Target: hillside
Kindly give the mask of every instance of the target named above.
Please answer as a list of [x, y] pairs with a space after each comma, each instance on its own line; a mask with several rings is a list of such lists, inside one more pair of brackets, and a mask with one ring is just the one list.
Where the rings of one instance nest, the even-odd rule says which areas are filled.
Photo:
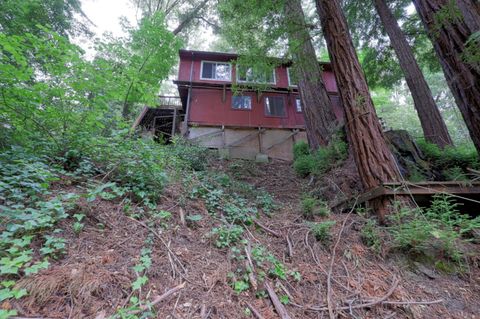
[[[1, 302], [1, 310], [16, 310], [21, 317], [63, 318], [320, 318], [329, 316], [329, 312], [340, 318], [477, 318], [480, 307], [478, 298], [480, 275], [478, 264], [478, 245], [471, 243], [458, 265], [438, 256], [432, 258], [411, 255], [392, 247], [392, 240], [381, 226], [370, 230], [371, 234], [378, 231], [378, 246], [372, 245], [365, 237], [371, 225], [362, 209], [333, 213], [321, 204], [310, 217], [305, 216], [305, 195], [310, 187], [308, 179], [299, 178], [289, 163], [274, 161], [265, 165], [244, 161], [223, 161], [207, 156], [197, 161], [185, 166], [179, 162], [194, 158], [186, 156], [191, 150], [184, 148], [175, 167], [168, 170], [168, 180], [156, 204], [139, 201], [134, 192], [121, 187], [126, 185], [116, 170], [91, 176], [62, 172], [43, 195], [43, 201], [64, 196], [72, 199], [65, 206], [65, 215], [54, 225], [37, 230], [30, 240], [31, 258], [14, 274], [14, 290], [26, 289], [26, 297]], [[24, 271], [44, 258], [51, 264], [33, 274]], [[285, 315], [276, 307], [266, 287], [271, 289], [284, 307]], [[10, 242], [9, 246], [13, 256], [22, 244]], [[192, 164], [203, 170], [197, 171], [190, 169]], [[2, 237], [6, 238], [6, 229], [2, 227]], [[328, 225], [322, 229], [311, 225]]]

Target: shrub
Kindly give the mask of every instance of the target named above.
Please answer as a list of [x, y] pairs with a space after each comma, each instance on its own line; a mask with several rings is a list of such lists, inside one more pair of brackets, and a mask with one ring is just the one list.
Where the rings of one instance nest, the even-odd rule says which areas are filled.
[[192, 169], [196, 171], [201, 171], [205, 170], [208, 163], [208, 159], [209, 155], [208, 149], [192, 144], [183, 138], [175, 137], [172, 144], [170, 147], [173, 156], [174, 155], [184, 162], [188, 166]]
[[212, 234], [216, 236], [215, 244], [218, 248], [222, 248], [227, 247], [237, 242], [242, 236], [244, 231], [242, 227], [238, 225], [234, 225], [228, 226], [223, 225], [212, 229]]
[[332, 138], [332, 139], [329, 145], [325, 147], [321, 147], [317, 150], [313, 152], [308, 152], [308, 145], [297, 143], [294, 147], [294, 168], [297, 174], [304, 177], [310, 174], [320, 176], [324, 174], [333, 167], [340, 164], [347, 158], [348, 152], [348, 146], [341, 136], [337, 135]]
[[362, 229], [361, 232], [361, 238], [364, 244], [372, 249], [374, 252], [379, 253], [381, 248], [381, 239], [377, 223], [373, 220], [369, 219]]
[[462, 168], [458, 166], [454, 166], [446, 169], [442, 171], [442, 173], [447, 180], [452, 181], [468, 181], [468, 177], [467, 176]]
[[300, 157], [295, 160], [293, 166], [295, 171], [299, 176], [304, 177], [308, 176], [313, 170], [314, 161], [314, 157], [311, 155], [305, 155]]
[[447, 147], [442, 150], [437, 145], [421, 140], [416, 143], [420, 146], [419, 147], [428, 160], [433, 164], [436, 169], [441, 170], [454, 167], [464, 168], [469, 167], [476, 168], [480, 167], [480, 160], [477, 152], [473, 145], [466, 144], [455, 147]]
[[403, 249], [411, 252], [428, 255], [434, 253], [436, 258], [439, 254], [456, 262], [461, 262], [462, 253], [460, 245], [464, 239], [462, 237], [474, 230], [480, 228], [480, 218], [471, 219], [468, 215], [461, 214], [457, 209], [457, 205], [449, 195], [435, 195], [431, 206], [426, 210], [404, 208], [390, 217], [393, 223], [389, 230], [393, 236], [394, 244], [397, 248]]
[[341, 140], [336, 141], [334, 140], [326, 147], [322, 147], [317, 150], [314, 154], [314, 161], [312, 173], [315, 175], [320, 176], [324, 174], [333, 167], [341, 163], [347, 158], [348, 152], [348, 147], [347, 143]]
[[87, 154], [108, 177], [108, 178], [135, 195], [135, 199], [141, 201], [145, 200], [150, 201], [155, 201], [159, 198], [167, 180], [166, 166], [172, 164], [171, 158], [171, 154], [167, 151], [166, 147], [152, 141], [144, 139], [133, 139], [122, 133], [111, 137], [98, 139], [97, 144], [90, 150], [90, 154]]
[[306, 196], [302, 199], [301, 204], [302, 208], [302, 212], [305, 218], [309, 219], [313, 218], [313, 216], [317, 215], [323, 217], [330, 215], [330, 209], [327, 202], [319, 200], [313, 197], [309, 196]]
[[317, 199], [313, 197], [307, 196], [303, 198], [301, 204], [302, 208], [302, 212], [305, 218], [309, 218], [313, 217], [314, 213], [315, 206], [317, 205]]
[[310, 154], [310, 151], [308, 143], [304, 141], [300, 141], [300, 142], [295, 143], [293, 147], [293, 152], [294, 160], [298, 159], [302, 157]]
[[324, 222], [316, 223], [312, 223], [310, 224], [310, 228], [313, 234], [317, 240], [325, 244], [327, 244], [331, 239], [331, 228], [335, 225], [335, 221], [326, 221]]

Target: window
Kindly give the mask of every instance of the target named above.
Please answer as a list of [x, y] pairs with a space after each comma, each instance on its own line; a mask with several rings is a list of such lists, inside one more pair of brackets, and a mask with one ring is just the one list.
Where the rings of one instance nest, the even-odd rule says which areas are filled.
[[291, 68], [287, 68], [288, 81], [289, 85], [289, 86], [293, 87], [297, 87], [298, 83], [298, 81], [297, 77]]
[[284, 99], [283, 97], [275, 96], [274, 97], [268, 96], [269, 97], [265, 97], [265, 114], [268, 116], [285, 117], [286, 113]]
[[295, 102], [296, 112], [302, 112], [302, 108], [301, 99], [297, 97], [296, 99], [295, 97]]
[[266, 83], [275, 84], [275, 77], [274, 70], [255, 70], [253, 67], [237, 66], [237, 82], [262, 83]]
[[244, 110], [250, 110], [251, 108], [251, 100], [252, 102], [251, 96], [232, 96], [232, 107], [233, 109]]
[[222, 62], [212, 62], [202, 61], [201, 70], [201, 79], [213, 80], [226, 81], [231, 81], [231, 67], [230, 63]]

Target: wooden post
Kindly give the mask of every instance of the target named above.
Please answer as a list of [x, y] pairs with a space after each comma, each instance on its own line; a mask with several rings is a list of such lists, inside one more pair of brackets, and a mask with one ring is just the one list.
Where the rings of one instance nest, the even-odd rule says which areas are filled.
[[172, 129], [171, 133], [171, 137], [173, 137], [175, 135], [176, 127], [177, 114], [177, 110], [178, 109], [174, 108], [173, 117]]
[[184, 136], [187, 136], [188, 134], [188, 121], [190, 108], [191, 92], [192, 89], [191, 84], [188, 89], [187, 102], [186, 111], [184, 119], [183, 127], [184, 131]]

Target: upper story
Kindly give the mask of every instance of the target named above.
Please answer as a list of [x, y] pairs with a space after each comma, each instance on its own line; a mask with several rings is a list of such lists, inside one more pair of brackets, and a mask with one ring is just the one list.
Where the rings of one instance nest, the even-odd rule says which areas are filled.
[[[271, 89], [281, 91], [297, 91], [297, 84], [288, 63], [278, 66], [273, 70], [256, 75], [252, 68], [245, 66], [235, 65], [238, 55], [229, 53], [211, 52], [184, 50], [180, 50], [179, 54], [180, 58], [178, 82], [189, 82], [207, 85], [212, 83], [212, 86], [230, 86], [233, 84], [265, 84]], [[338, 90], [332, 69], [330, 63], [320, 63], [323, 69], [322, 75], [327, 91], [332, 94], [336, 94]]]

